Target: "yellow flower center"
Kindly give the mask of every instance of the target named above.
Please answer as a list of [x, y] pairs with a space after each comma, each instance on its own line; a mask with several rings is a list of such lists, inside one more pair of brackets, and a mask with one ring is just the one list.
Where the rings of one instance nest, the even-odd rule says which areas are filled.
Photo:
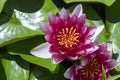
[[80, 32], [79, 34], [76, 30], [76, 28], [75, 30], [72, 26], [71, 28], [62, 28], [62, 29], [57, 36], [57, 40], [59, 45], [61, 46], [65, 46], [66, 48], [70, 48], [78, 44], [79, 42], [79, 38], [78, 40]]
[[84, 68], [80, 69], [79, 74], [81, 75], [85, 78], [90, 79], [94, 79], [97, 75], [98, 77], [98, 75], [101, 70], [102, 65], [100, 64], [96, 58], [95, 58], [88, 60], [88, 63], [84, 66], [82, 67]]

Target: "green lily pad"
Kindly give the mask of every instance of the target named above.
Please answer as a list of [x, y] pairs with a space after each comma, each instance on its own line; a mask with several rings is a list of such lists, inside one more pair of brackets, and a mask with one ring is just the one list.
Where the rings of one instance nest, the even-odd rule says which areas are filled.
[[6, 1], [7, 0], [1, 0], [0, 3], [0, 12], [1, 12], [3, 8]]
[[109, 36], [109, 40], [112, 41], [113, 49], [113, 53], [119, 55], [117, 57], [117, 61], [119, 61], [120, 63], [120, 36], [119, 38], [120, 34], [120, 30], [119, 32], [120, 29], [119, 25], [120, 27], [120, 10], [119, 12], [120, 4], [119, 6], [120, 1], [118, 0], [110, 7], [106, 7], [106, 26], [107, 30], [109, 33], [108, 32]]
[[51, 60], [52, 59], [47, 59], [36, 57], [30, 54], [30, 50], [37, 46], [38, 45], [39, 45], [44, 42], [44, 40], [43, 36], [35, 36], [37, 37], [33, 37], [23, 40], [17, 42], [9, 45], [7, 47], [9, 54], [14, 55], [19, 55], [20, 56], [25, 60], [31, 63], [41, 66], [50, 70], [51, 71], [52, 71], [56, 70], [57, 64], [53, 64]]
[[42, 21], [47, 22], [48, 22], [48, 13], [51, 12], [55, 14], [59, 11], [58, 10], [57, 8], [51, 0], [44, 0], [43, 4], [41, 8], [41, 9], [33, 13], [29, 13], [23, 12], [16, 10], [15, 11], [17, 17], [22, 24], [23, 25], [29, 27], [33, 29], [39, 29], [40, 25], [38, 23]]
[[[120, 5], [119, 6], [120, 2], [119, 0], [115, 0], [117, 1], [110, 7], [106, 7], [106, 28], [108, 32], [109, 36], [109, 40], [112, 41], [113, 51], [113, 58], [116, 59], [117, 63], [118, 61], [120, 66], [120, 64], [120, 36], [119, 38], [120, 34], [120, 9], [119, 11]], [[115, 72], [117, 72], [114, 74], [119, 73], [120, 73], [120, 67], [119, 65], [118, 67], [115, 68]]]
[[15, 14], [13, 14], [13, 15], [9, 22], [8, 22], [4, 24], [0, 25], [0, 46], [3, 46], [11, 43], [22, 39], [27, 38], [27, 37], [36, 35], [41, 34], [40, 30], [33, 30], [22, 25], [16, 18]]
[[107, 79], [108, 80], [118, 80], [119, 77], [120, 79], [120, 74], [116, 74], [118, 75], [115, 75]]
[[91, 38], [95, 39], [98, 38], [99, 43], [101, 43], [107, 41], [106, 35], [106, 31], [104, 26], [105, 26], [103, 21], [99, 15], [90, 5], [86, 4], [82, 4], [83, 6], [84, 13], [86, 14], [86, 19], [87, 17], [85, 25], [88, 26], [96, 26], [97, 28], [97, 29], [93, 37]]
[[[29, 13], [18, 11], [20, 9], [18, 9], [20, 6], [19, 4], [19, 7], [17, 5], [13, 4], [12, 8], [13, 7], [17, 8], [15, 9], [13, 14], [9, 21], [8, 22], [1, 25], [0, 26], [1, 27], [0, 30], [0, 47], [6, 45], [17, 41], [20, 40], [27, 38], [32, 36], [39, 35], [43, 34], [38, 23], [41, 21], [46, 21], [47, 23], [48, 19], [48, 12], [51, 12], [56, 13], [58, 10], [54, 4], [53, 4], [51, 0], [44, 0], [43, 4], [39, 5], [41, 6], [42, 5], [41, 9], [36, 12], [32, 13]], [[10, 5], [11, 4], [12, 6], [12, 1], [10, 4], [10, 0], [8, 4]], [[7, 11], [6, 10], [8, 9], [6, 9], [5, 8], [5, 12], [9, 12]], [[22, 4], [21, 2], [20, 4]], [[49, 2], [49, 6], [48, 4]], [[8, 5], [7, 7], [9, 7]], [[52, 7], [52, 11], [51, 9]], [[8, 16], [7, 14], [6, 16]]]
[[19, 57], [11, 56], [8, 54], [4, 55], [3, 55], [1, 59], [1, 62], [3, 66], [5, 73], [4, 79], [7, 80], [28, 80], [29, 78], [29, 63], [23, 60]]
[[106, 0], [63, 0], [67, 3], [78, 2], [94, 2], [99, 3], [97, 2], [102, 3], [108, 6], [112, 5], [116, 0], [108, 0], [110, 1]]
[[29, 80], [65, 80], [64, 75], [63, 77], [64, 71], [64, 69], [61, 65], [59, 70], [57, 71], [59, 72], [53, 73], [49, 72], [48, 70], [41, 67], [35, 66], [33, 67], [32, 68], [32, 69]]
[[0, 80], [6, 80], [6, 76], [3, 66], [1, 62], [1, 55], [0, 57], [0, 73], [1, 71], [0, 76]]

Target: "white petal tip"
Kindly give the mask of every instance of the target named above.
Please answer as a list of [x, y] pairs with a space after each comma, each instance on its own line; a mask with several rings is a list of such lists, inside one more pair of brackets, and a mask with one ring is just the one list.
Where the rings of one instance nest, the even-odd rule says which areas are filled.
[[79, 18], [83, 13], [83, 9], [81, 4], [77, 5], [74, 9], [72, 13], [72, 15], [77, 15]]
[[37, 57], [44, 58], [51, 58], [52, 55], [49, 51], [50, 44], [48, 43], [44, 43], [34, 48], [30, 51], [31, 54]]

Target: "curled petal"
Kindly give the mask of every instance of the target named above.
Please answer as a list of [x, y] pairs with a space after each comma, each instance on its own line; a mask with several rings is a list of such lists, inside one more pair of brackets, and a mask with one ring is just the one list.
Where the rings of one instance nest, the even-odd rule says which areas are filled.
[[75, 69], [74, 71], [75, 67], [73, 66], [68, 69], [67, 70], [64, 74], [65, 78], [70, 79], [72, 78], [72, 74], [73, 76]]
[[111, 70], [117, 66], [119, 65], [118, 62], [113, 59], [109, 60], [111, 61], [105, 63], [105, 64], [109, 70]]
[[74, 56], [76, 55], [72, 56], [66, 56], [71, 60], [77, 60], [78, 58], [78, 56]]
[[52, 57], [52, 62], [55, 64], [62, 62], [65, 58], [65, 56], [60, 54], [53, 54]]
[[82, 5], [80, 4], [77, 6], [76, 6], [71, 15], [72, 16], [73, 15], [77, 15], [79, 17], [82, 15], [83, 11]]
[[31, 54], [37, 57], [44, 58], [51, 58], [52, 54], [49, 52], [49, 48], [51, 45], [50, 44], [46, 42], [46, 43], [41, 44], [38, 46], [34, 48], [30, 51]]
[[65, 8], [63, 8], [60, 13], [60, 18], [64, 21], [66, 21], [70, 18], [68, 13]]
[[95, 33], [94, 34], [91, 38], [92, 39], [96, 39], [96, 38], [103, 30], [104, 29], [104, 25], [99, 25], [101, 26], [97, 26], [96, 29]]
[[113, 46], [112, 47], [112, 42], [110, 41], [106, 43], [107, 45], [107, 51], [112, 52]]
[[82, 58], [81, 64], [77, 66], [75, 67], [79, 69], [80, 69], [87, 64], [88, 60], [88, 58], [84, 58], [83, 60]]

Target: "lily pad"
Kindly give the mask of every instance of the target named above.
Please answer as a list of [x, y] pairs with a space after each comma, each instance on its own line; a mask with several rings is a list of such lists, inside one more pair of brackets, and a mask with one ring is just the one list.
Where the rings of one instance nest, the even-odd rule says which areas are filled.
[[33, 67], [32, 68], [32, 69], [29, 80], [66, 80], [63, 75], [64, 73], [64, 69], [61, 65], [59, 70], [57, 71], [59, 72], [53, 73], [52, 73], [45, 69], [41, 67], [35, 66]]
[[6, 1], [7, 0], [1, 0], [0, 3], [0, 12], [1, 12], [3, 8]]
[[58, 65], [57, 64], [53, 64], [51, 60], [52, 59], [47, 58], [49, 59], [47, 59], [36, 57], [30, 54], [30, 50], [36, 46], [44, 42], [44, 40], [43, 36], [35, 36], [37, 37], [33, 37], [23, 40], [17, 42], [9, 45], [7, 47], [9, 54], [14, 55], [19, 55], [20, 56], [25, 60], [31, 63], [41, 66], [50, 70], [51, 71], [55, 71]]
[[118, 73], [116, 72], [120, 73], [120, 36], [119, 38], [120, 34], [120, 9], [119, 11], [120, 5], [119, 6], [120, 2], [119, 0], [115, 0], [117, 1], [110, 7], [106, 7], [106, 28], [108, 32], [109, 36], [109, 40], [112, 41], [113, 51], [113, 58], [117, 60], [115, 61], [117, 61], [119, 66], [115, 68], [115, 72]]
[[67, 3], [76, 2], [92, 2], [96, 3], [94, 2], [99, 3], [97, 2], [102, 3], [108, 6], [112, 5], [116, 0], [108, 0], [110, 1], [106, 0], [63, 0]]
[[29, 76], [29, 63], [23, 60], [19, 57], [11, 56], [8, 54], [4, 55], [3, 55], [1, 59], [1, 62], [3, 66], [5, 73], [6, 76], [3, 77], [7, 79], [5, 80], [28, 80]]

